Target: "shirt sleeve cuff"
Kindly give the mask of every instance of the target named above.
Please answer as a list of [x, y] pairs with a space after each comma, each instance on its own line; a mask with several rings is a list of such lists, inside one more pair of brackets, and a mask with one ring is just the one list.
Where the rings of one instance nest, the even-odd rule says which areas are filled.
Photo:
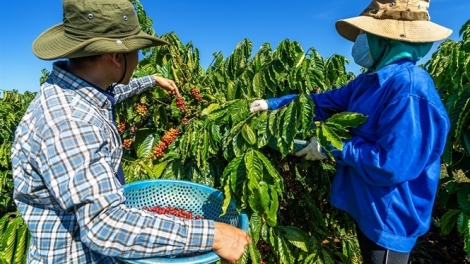
[[210, 220], [206, 220], [191, 220], [191, 225], [189, 225], [188, 236], [188, 240], [185, 247], [184, 252], [193, 252], [197, 251], [202, 252], [206, 252], [212, 250], [212, 245], [213, 247], [215, 229], [214, 225], [214, 221]]
[[155, 76], [153, 75], [148, 75], [150, 76], [145, 76], [141, 78], [148, 78], [148, 82], [151, 84], [150, 87], [153, 87], [157, 86], [156, 79], [155, 81]]

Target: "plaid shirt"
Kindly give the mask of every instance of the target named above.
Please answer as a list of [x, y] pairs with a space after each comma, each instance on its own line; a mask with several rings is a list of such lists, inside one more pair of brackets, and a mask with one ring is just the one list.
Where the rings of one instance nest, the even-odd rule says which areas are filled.
[[[142, 258], [183, 254], [210, 250], [213, 242], [214, 230], [214, 222], [207, 220], [185, 221], [126, 207], [121, 184], [115, 176], [118, 169], [122, 153], [122, 143], [116, 127], [113, 123], [111, 102], [105, 96], [83, 80], [63, 70], [65, 62], [56, 62], [48, 79], [26, 112], [16, 131], [12, 152], [12, 160], [14, 184], [14, 199], [31, 233], [31, 242], [28, 257], [28, 263], [119, 263], [119, 258]], [[150, 77], [134, 79], [127, 85], [118, 85], [115, 89], [115, 100], [119, 102], [156, 85], [154, 78]]]

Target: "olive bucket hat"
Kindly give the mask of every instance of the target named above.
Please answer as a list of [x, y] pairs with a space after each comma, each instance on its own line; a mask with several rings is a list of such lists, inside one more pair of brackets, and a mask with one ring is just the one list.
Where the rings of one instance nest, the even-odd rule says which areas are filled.
[[63, 22], [48, 29], [38, 36], [34, 42], [32, 48], [35, 55], [41, 59], [48, 60], [52, 60], [60, 58], [73, 58], [97, 55], [108, 53], [125, 53], [149, 47], [167, 44], [167, 42], [155, 37], [149, 35], [142, 31], [134, 7], [129, 0], [63, 0]]
[[406, 42], [422, 43], [439, 41], [451, 36], [452, 30], [441, 26], [430, 21], [429, 8], [430, 0], [373, 0], [369, 6], [357, 17], [337, 21], [335, 26], [339, 34], [343, 37], [354, 42], [360, 30], [385, 38], [398, 40]]

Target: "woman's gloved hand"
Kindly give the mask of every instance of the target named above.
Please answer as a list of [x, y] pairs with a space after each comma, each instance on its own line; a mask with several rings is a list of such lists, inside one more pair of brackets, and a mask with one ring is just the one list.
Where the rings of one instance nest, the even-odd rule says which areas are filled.
[[301, 156], [305, 155], [304, 159], [309, 160], [322, 160], [328, 157], [326, 155], [322, 153], [322, 148], [318, 142], [317, 137], [313, 136], [310, 141], [309, 145], [306, 147], [295, 153], [296, 156]]
[[252, 113], [260, 111], [264, 111], [268, 110], [268, 104], [266, 100], [262, 99], [258, 100], [256, 100], [251, 103], [250, 106], [250, 112]]

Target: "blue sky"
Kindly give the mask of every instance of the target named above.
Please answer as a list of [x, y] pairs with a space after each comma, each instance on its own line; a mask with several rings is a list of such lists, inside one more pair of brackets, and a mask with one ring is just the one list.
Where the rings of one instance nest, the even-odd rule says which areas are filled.
[[[187, 0], [140, 0], [149, 16], [154, 21], [154, 28], [157, 34], [175, 32], [185, 44], [191, 41], [200, 52], [201, 65], [206, 68], [212, 60], [212, 53], [221, 51], [225, 57], [231, 54], [238, 43], [248, 37], [253, 43], [253, 53], [256, 53], [263, 43], [268, 42], [274, 49], [284, 38], [299, 42], [305, 50], [311, 47], [315, 48], [324, 58], [338, 53], [347, 57], [352, 61], [347, 68], [357, 74], [359, 70], [350, 57], [352, 43], [339, 36], [333, 26], [338, 19], [356, 16], [369, 4], [371, 0], [334, 0], [320, 1], [294, 0], [290, 1], [274, 0], [203, 1]], [[40, 60], [32, 54], [31, 46], [35, 38], [46, 29], [62, 21], [62, 0], [15, 0], [1, 4], [0, 29], [0, 90], [38, 91], [41, 69], [51, 70], [52, 62]], [[461, 27], [470, 17], [470, 0], [432, 0], [430, 9], [431, 21], [449, 28], [454, 31], [450, 38], [454, 40], [460, 40], [458, 33]], [[432, 52], [436, 50], [438, 43], [433, 46]], [[429, 55], [420, 62], [428, 61]]]

